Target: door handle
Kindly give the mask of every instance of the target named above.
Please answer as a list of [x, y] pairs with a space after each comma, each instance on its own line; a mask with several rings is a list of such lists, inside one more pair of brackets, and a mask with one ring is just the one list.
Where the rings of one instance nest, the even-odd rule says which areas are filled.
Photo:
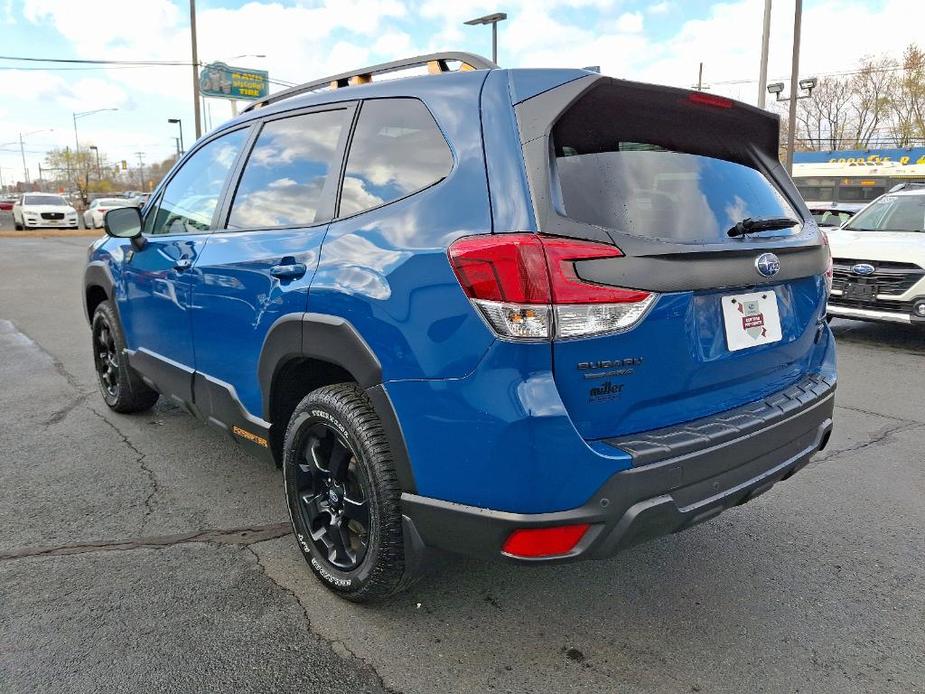
[[182, 272], [190, 268], [192, 264], [192, 260], [187, 257], [182, 257], [177, 260], [175, 264], [175, 269]]
[[270, 268], [270, 274], [275, 277], [281, 279], [296, 279], [301, 277], [305, 274], [307, 269], [305, 263], [298, 263], [293, 262], [289, 263], [276, 265]]

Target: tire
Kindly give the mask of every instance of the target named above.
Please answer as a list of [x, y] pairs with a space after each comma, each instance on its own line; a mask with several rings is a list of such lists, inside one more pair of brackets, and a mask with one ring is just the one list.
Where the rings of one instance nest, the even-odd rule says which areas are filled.
[[417, 575], [406, 567], [403, 539], [400, 490], [389, 447], [381, 424], [366, 394], [356, 384], [344, 383], [320, 388], [307, 395], [294, 410], [285, 434], [283, 460], [284, 485], [291, 519], [300, 550], [318, 580], [338, 596], [354, 602], [364, 602], [386, 598], [408, 587]]
[[92, 324], [92, 341], [94, 364], [101, 393], [108, 407], [119, 413], [134, 413], [150, 409], [158, 399], [159, 394], [143, 382], [138, 374], [128, 365], [125, 353], [125, 342], [120, 323], [112, 302], [107, 300], [100, 303], [94, 313]]
[[24, 228], [23, 224], [19, 223], [16, 222], [14, 217], [14, 229], [18, 231], [23, 230]]

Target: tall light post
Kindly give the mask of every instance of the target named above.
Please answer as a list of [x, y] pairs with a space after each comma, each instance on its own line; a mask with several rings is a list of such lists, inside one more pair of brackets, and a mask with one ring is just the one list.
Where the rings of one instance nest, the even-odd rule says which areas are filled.
[[758, 103], [759, 108], [765, 108], [766, 103], [767, 70], [768, 64], [769, 44], [769, 40], [771, 13], [772, 0], [765, 0], [764, 5], [762, 36], [760, 64], [759, 72]]
[[463, 23], [471, 26], [489, 24], [492, 26], [492, 59], [496, 64], [498, 60], [497, 39], [497, 23], [507, 19], [507, 13], [499, 12], [472, 19]]
[[181, 155], [184, 153], [185, 149], [183, 139], [182, 119], [177, 118], [170, 118], [166, 121], [169, 123], [178, 125], [179, 133], [179, 143], [178, 154]]
[[[788, 144], [786, 166], [788, 175], [792, 175], [794, 154], [797, 106], [797, 96], [794, 87], [799, 79], [799, 59], [801, 32], [802, 6], [802, 0], [795, 0], [794, 28], [791, 79], [791, 95], [789, 113]], [[809, 91], [817, 84], [814, 79]]]
[[190, 0], [191, 47], [192, 57], [193, 85], [194, 116], [195, 128], [195, 134], [197, 141], [202, 134], [201, 125], [200, 96], [199, 73], [199, 67], [197, 43], [196, 18], [195, 0]]
[[92, 145], [88, 148], [92, 151], [95, 151], [98, 181], [101, 181], [101, 171], [100, 156], [98, 146]]

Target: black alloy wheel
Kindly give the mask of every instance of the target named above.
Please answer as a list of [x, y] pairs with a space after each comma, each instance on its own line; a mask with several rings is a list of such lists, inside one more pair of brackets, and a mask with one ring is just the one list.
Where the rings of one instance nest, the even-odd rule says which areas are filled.
[[325, 587], [346, 600], [361, 602], [383, 599], [405, 589], [418, 578], [422, 548], [410, 540], [406, 548], [401, 501], [402, 492], [389, 444], [381, 422], [367, 393], [355, 383], [340, 383], [321, 387], [307, 394], [296, 407], [289, 420], [283, 441], [282, 462], [285, 493], [297, 544], [312, 573]]
[[101, 389], [111, 398], [118, 399], [120, 386], [119, 379], [119, 357], [112, 328], [107, 317], [103, 316], [93, 324], [93, 340], [94, 362]]
[[100, 303], [94, 311], [91, 326], [91, 344], [95, 369], [101, 394], [108, 407], [119, 413], [130, 413], [144, 411], [151, 408], [159, 397], [158, 393], [146, 384], [128, 363], [125, 353], [125, 342], [117, 312], [111, 301], [107, 300]]
[[323, 422], [316, 422], [306, 430], [294, 477], [295, 489], [302, 520], [316, 549], [336, 569], [347, 572], [357, 569], [363, 562], [369, 545], [370, 525], [369, 498], [369, 481], [349, 443], [333, 428]]

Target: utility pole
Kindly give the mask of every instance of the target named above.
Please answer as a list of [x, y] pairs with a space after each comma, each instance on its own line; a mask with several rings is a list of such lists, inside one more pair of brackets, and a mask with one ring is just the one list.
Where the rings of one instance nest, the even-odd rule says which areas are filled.
[[66, 167], [68, 184], [70, 187], [71, 183], [71, 154], [69, 148], [70, 147], [66, 147], [65, 154]]
[[788, 142], [786, 164], [787, 173], [792, 176], [795, 144], [797, 101], [796, 87], [799, 81], [799, 61], [802, 11], [802, 0], [795, 0], [794, 26], [791, 81], [791, 98], [789, 106]]
[[24, 152], [24, 146], [23, 135], [21, 132], [19, 135], [19, 140], [21, 153], [23, 168], [24, 179], [24, 183], [29, 183], [29, 174]]
[[197, 140], [201, 137], [202, 131], [201, 123], [200, 100], [199, 73], [197, 42], [196, 15], [195, 0], [190, 0], [190, 13], [191, 35], [193, 86], [193, 92], [195, 123], [195, 135]]
[[140, 151], [135, 153], [138, 156], [139, 170], [140, 188], [143, 193], [145, 190], [144, 167], [143, 157], [145, 153]]
[[764, 109], [766, 106], [766, 99], [767, 73], [769, 49], [769, 39], [771, 12], [772, 0], [765, 0], [764, 5], [764, 9], [762, 39], [759, 78], [759, 84], [758, 107]]

